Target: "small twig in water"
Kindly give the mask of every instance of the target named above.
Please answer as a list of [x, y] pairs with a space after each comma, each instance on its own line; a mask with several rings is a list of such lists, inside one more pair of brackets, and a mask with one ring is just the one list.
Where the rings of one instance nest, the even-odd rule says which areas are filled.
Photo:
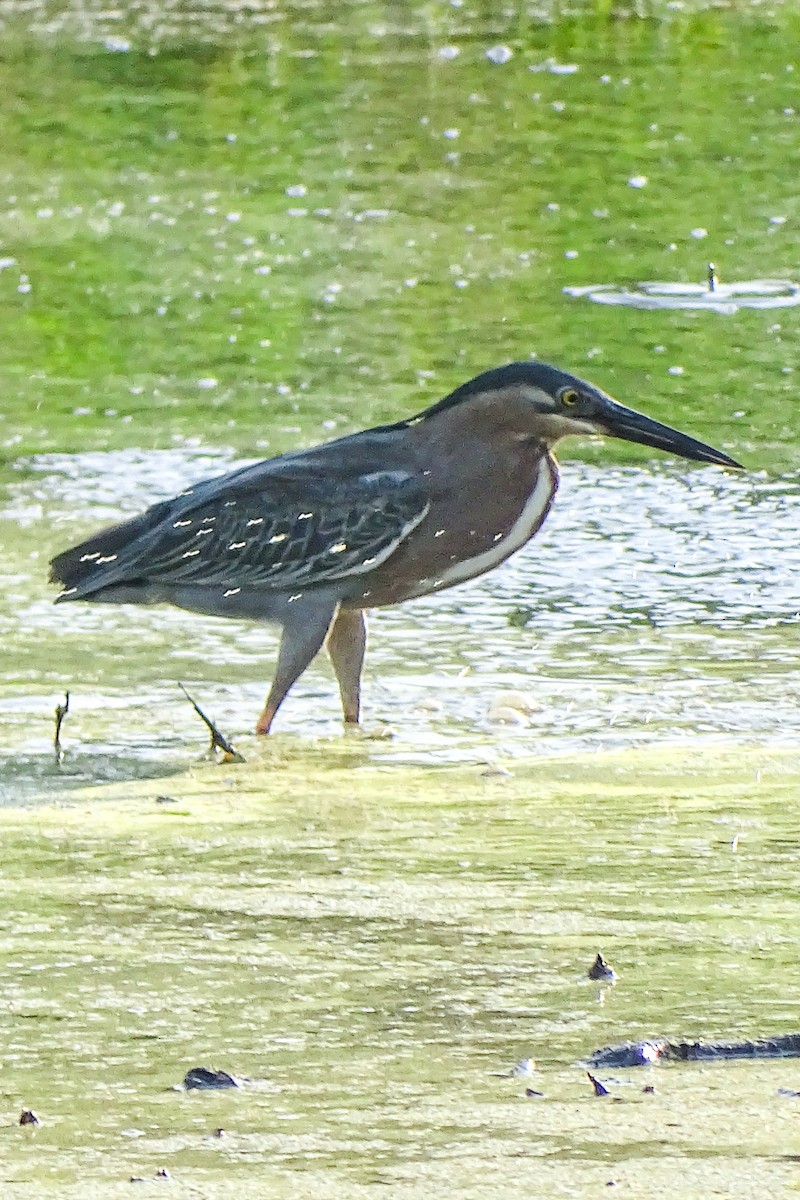
[[188, 692], [181, 682], [179, 686], [197, 714], [205, 724], [210, 733], [211, 739], [210, 752], [212, 756], [217, 749], [222, 753], [222, 761], [228, 763], [242, 763], [246, 760], [233, 746], [218, 729], [212, 720], [207, 716]]
[[56, 765], [59, 766], [63, 763], [65, 756], [60, 737], [63, 721], [69, 710], [70, 693], [66, 691], [63, 704], [57, 704], [55, 711], [55, 724], [54, 749]]

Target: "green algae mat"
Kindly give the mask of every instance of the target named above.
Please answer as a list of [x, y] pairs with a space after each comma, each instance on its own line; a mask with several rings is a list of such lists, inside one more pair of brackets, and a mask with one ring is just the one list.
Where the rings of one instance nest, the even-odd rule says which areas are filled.
[[[794, 1060], [687, 1064], [598, 1073], [611, 1095], [596, 1098], [580, 1060], [606, 1043], [658, 1035], [729, 1040], [791, 1031], [799, 1027], [796, 898], [798, 858], [795, 804], [800, 775], [794, 751], [707, 744], [519, 762], [510, 776], [477, 768], [388, 768], [366, 746], [335, 743], [307, 747], [286, 736], [265, 747], [244, 743], [249, 762], [234, 767], [203, 764], [158, 780], [72, 789], [62, 777], [57, 803], [3, 814], [2, 927], [4, 1025], [0, 1154], [3, 1194], [12, 1197], [225, 1196], [398, 1196], [596, 1195], [612, 1183], [633, 1197], [793, 1195], [798, 1183], [800, 1063]], [[241, 1086], [209, 1092], [174, 1090], [196, 1065], [228, 1071]], [[598, 950], [614, 965], [620, 979], [604, 989], [586, 977]], [[538, 1064], [528, 1079], [507, 1074], [525, 1056]], [[17, 1125], [23, 1107], [38, 1114], [39, 1127]]]

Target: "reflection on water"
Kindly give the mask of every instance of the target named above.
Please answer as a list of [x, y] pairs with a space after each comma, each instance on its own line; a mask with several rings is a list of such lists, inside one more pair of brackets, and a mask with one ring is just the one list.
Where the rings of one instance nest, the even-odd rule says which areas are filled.
[[[604, 468], [571, 462], [563, 468], [559, 498], [540, 536], [507, 564], [479, 580], [437, 596], [374, 613], [367, 673], [367, 718], [391, 721], [399, 733], [388, 754], [454, 756], [630, 744], [694, 733], [775, 737], [798, 732], [800, 680], [794, 653], [800, 537], [800, 481], [669, 465]], [[43, 583], [44, 563], [35, 551], [26, 561], [8, 545], [3, 550], [10, 583], [1, 619], [6, 640], [16, 645], [18, 668], [4, 684], [3, 708], [23, 728], [33, 713], [49, 715], [60, 690], [71, 686], [79, 713], [105, 716], [97, 736], [112, 746], [148, 751], [202, 737], [174, 684], [189, 681], [231, 733], [250, 729], [263, 697], [276, 646], [274, 630], [186, 614], [174, 610], [76, 606], [55, 609]], [[42, 456], [22, 465], [4, 510], [30, 546], [64, 547], [100, 523], [128, 515], [202, 477], [238, 466], [231, 455], [178, 448], [174, 451]], [[338, 705], [327, 665], [319, 665], [301, 679], [281, 713], [280, 729], [316, 735], [338, 730]], [[533, 712], [515, 714], [512, 725], [495, 726], [489, 711], [508, 690], [523, 692]]]
[[674, 310], [678, 309], [705, 310], [731, 315], [743, 308], [766, 309], [793, 307], [800, 304], [800, 286], [791, 280], [757, 279], [724, 284], [714, 281], [714, 286], [687, 283], [650, 281], [641, 283], [632, 289], [610, 284], [564, 287], [564, 293], [575, 298], [587, 298], [597, 303], [651, 310]]

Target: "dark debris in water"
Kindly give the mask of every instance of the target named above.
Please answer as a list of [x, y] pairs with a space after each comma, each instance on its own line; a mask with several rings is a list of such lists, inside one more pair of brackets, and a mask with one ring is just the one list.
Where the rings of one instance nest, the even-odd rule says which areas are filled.
[[238, 1088], [239, 1084], [235, 1078], [223, 1070], [215, 1070], [204, 1067], [193, 1067], [187, 1072], [183, 1082], [183, 1087], [187, 1090], [199, 1089], [203, 1090], [233, 1088]]
[[605, 961], [600, 953], [598, 953], [592, 965], [587, 972], [589, 980], [606, 982], [611, 983], [617, 979], [617, 974], [613, 968]]
[[19, 1119], [19, 1125], [24, 1126], [38, 1126], [42, 1123], [40, 1119], [33, 1109], [23, 1109]]
[[603, 1083], [590, 1073], [588, 1071], [587, 1074], [588, 1078], [593, 1087], [595, 1096], [602, 1097], [610, 1095], [609, 1089], [606, 1088]]
[[647, 1065], [656, 1061], [663, 1056], [663, 1052], [668, 1043], [659, 1040], [653, 1041], [632, 1042], [600, 1049], [592, 1053], [588, 1060], [589, 1064], [594, 1067], [615, 1068], [637, 1067]]
[[638, 1067], [660, 1061], [680, 1062], [693, 1061], [716, 1061], [800, 1057], [800, 1032], [757, 1040], [725, 1043], [719, 1042], [672, 1042], [666, 1039], [625, 1043], [596, 1050], [587, 1061], [591, 1067], [614, 1068]]

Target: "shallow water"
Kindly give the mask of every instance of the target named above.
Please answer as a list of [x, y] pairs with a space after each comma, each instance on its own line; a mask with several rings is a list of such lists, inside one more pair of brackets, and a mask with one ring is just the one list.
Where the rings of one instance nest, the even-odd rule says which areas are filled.
[[[560, 493], [541, 534], [510, 562], [484, 578], [440, 595], [373, 614], [367, 678], [367, 722], [390, 722], [397, 735], [383, 755], [436, 762], [495, 755], [621, 747], [690, 735], [783, 739], [798, 734], [800, 678], [796, 657], [800, 515], [798, 477], [724, 473], [711, 468], [595, 466], [572, 461], [563, 465]], [[0, 518], [11, 537], [2, 550], [9, 586], [2, 617], [3, 637], [17, 648], [2, 688], [2, 705], [13, 735], [4, 752], [18, 763], [16, 783], [21, 783], [20, 742], [40, 754], [51, 735], [51, 713], [63, 690], [71, 690], [73, 707], [64, 733], [113, 755], [158, 755], [160, 746], [202, 741], [202, 730], [176, 686], [182, 680], [233, 736], [250, 730], [262, 700], [276, 648], [276, 634], [268, 627], [183, 614], [176, 610], [54, 605], [44, 579], [46, 555], [94, 526], [132, 513], [196, 480], [239, 465], [232, 455], [197, 449], [43, 456], [17, 464]], [[277, 729], [319, 737], [338, 730], [338, 702], [330, 671], [322, 661], [301, 679], [281, 713]], [[491, 714], [511, 692], [523, 693], [533, 712], [505, 712], [511, 724], [499, 725]]]
[[[602, 281], [626, 291], [642, 279], [686, 287], [716, 262], [721, 281], [796, 278], [800, 15], [793, 4], [704, 10], [703, 3], [526, 5], [287, 2], [102, 6], [13, 1], [0, 8], [0, 393], [0, 726], [3, 1025], [2, 1194], [31, 1200], [129, 1196], [135, 1191], [214, 1197], [393, 1197], [594, 1196], [613, 1182], [632, 1197], [791, 1196], [798, 1189], [797, 1062], [687, 1066], [614, 1081], [609, 1104], [593, 1097], [578, 1062], [597, 1046], [631, 1037], [757, 1037], [798, 1029], [796, 794], [798, 549], [797, 310], [652, 311], [581, 302], [564, 292]], [[367, 674], [367, 722], [395, 726], [394, 740], [343, 742], [331, 672], [316, 664], [291, 694], [269, 747], [248, 738], [275, 656], [273, 631], [164, 611], [52, 605], [46, 560], [94, 528], [231, 465], [416, 412], [482, 368], [533, 355], [580, 372], [629, 403], [729, 451], [748, 468], [741, 475], [661, 460], [619, 443], [565, 445], [562, 491], [540, 537], [502, 569], [468, 586], [375, 615]], [[243, 768], [196, 766], [207, 735], [176, 686], [180, 679], [246, 752]], [[169, 1092], [191, 1065], [217, 1066], [254, 1081], [224, 1096]], [[495, 1074], [532, 1053], [543, 1102]], [[601, 994], [584, 977], [598, 949], [619, 969], [620, 985]], [[70, 688], [63, 770], [53, 766], [53, 709]], [[23, 1104], [41, 1112], [40, 1129], [16, 1126]], [[490, 719], [498, 699], [510, 724]]]
[[[11, 1197], [113, 1197], [129, 1194], [132, 1175], [161, 1188], [154, 1172], [166, 1166], [177, 1195], [306, 1197], [311, 1194], [490, 1197], [515, 1191], [583, 1198], [612, 1182], [634, 1197], [790, 1196], [797, 1176], [797, 1060], [691, 1064], [598, 1073], [611, 1094], [601, 1102], [593, 1094], [580, 1060], [602, 1044], [638, 1037], [737, 1038], [797, 1028], [796, 848], [790, 811], [798, 777], [791, 757], [724, 747], [717, 755], [698, 739], [694, 749], [538, 762], [499, 782], [470, 772], [388, 771], [322, 743], [315, 753], [253, 759], [238, 770], [202, 768], [168, 782], [173, 804], [153, 803], [165, 782], [86, 791], [62, 806], [5, 814], [1, 946], [4, 964], [4, 1188]], [[245, 1081], [239, 1090], [201, 1094], [170, 1091], [190, 1066], [225, 1068]], [[620, 973], [617, 986], [599, 990], [585, 974], [599, 948]], [[531, 1080], [497, 1077], [526, 1055], [538, 1060]], [[34, 1107], [43, 1122], [34, 1132], [13, 1126], [21, 1105]]]

